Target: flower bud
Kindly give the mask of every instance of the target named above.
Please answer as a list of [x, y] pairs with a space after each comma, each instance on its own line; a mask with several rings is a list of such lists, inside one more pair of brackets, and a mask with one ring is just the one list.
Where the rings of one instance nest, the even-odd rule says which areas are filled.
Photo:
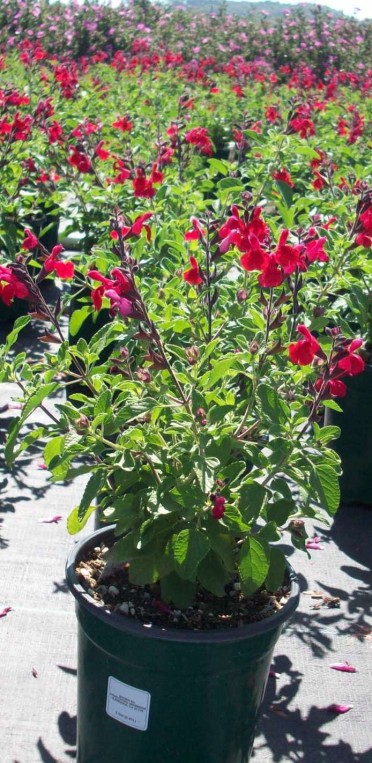
[[87, 416], [83, 414], [81, 414], [74, 422], [75, 429], [77, 433], [82, 434], [86, 432], [89, 428], [90, 424], [89, 420]]
[[236, 295], [237, 301], [241, 303], [247, 300], [248, 296], [248, 292], [244, 289], [239, 289]]
[[145, 383], [149, 383], [151, 380], [151, 375], [149, 369], [145, 368], [140, 368], [136, 371], [136, 375], [139, 380]]

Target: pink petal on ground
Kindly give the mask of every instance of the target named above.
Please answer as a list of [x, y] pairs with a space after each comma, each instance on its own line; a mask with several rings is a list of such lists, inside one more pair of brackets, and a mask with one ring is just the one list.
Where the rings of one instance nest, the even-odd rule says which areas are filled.
[[306, 549], [315, 550], [323, 550], [323, 548], [319, 543], [319, 542], [313, 539], [312, 539], [305, 541], [305, 545]]
[[47, 470], [48, 467], [47, 466], [43, 461], [41, 461], [37, 463], [37, 468], [43, 470]]
[[326, 709], [328, 712], [336, 714], [342, 714], [346, 713], [351, 709], [353, 708], [353, 705], [346, 705], [334, 703], [334, 704], [329, 705]]
[[269, 677], [275, 678], [275, 679], [279, 678], [281, 674], [277, 672], [276, 672], [272, 669], [270, 669], [269, 673]]
[[340, 662], [341, 663], [336, 663], [329, 665], [329, 667], [335, 670], [336, 670], [344, 672], [353, 673], [357, 672], [356, 668], [350, 665], [349, 663], [345, 662], [344, 663]]
[[0, 618], [4, 617], [13, 609], [10, 607], [4, 607], [0, 612]]
[[39, 522], [44, 523], [54, 523], [56, 524], [63, 518], [62, 515], [54, 515], [54, 516], [47, 518], [43, 518], [38, 520]]

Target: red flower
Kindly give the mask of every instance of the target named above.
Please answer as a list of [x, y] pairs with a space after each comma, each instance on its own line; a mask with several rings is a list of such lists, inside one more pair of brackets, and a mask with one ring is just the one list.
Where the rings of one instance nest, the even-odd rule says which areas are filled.
[[280, 114], [276, 108], [275, 106], [268, 106], [265, 112], [265, 116], [268, 121], [273, 124], [274, 124], [280, 120]]
[[353, 376], [362, 373], [365, 367], [365, 363], [362, 357], [355, 352], [364, 342], [360, 339], [353, 339], [346, 348], [347, 355], [337, 362], [337, 368], [343, 371], [346, 375]]
[[190, 217], [190, 221], [192, 225], [192, 229], [184, 234], [184, 238], [186, 241], [197, 240], [202, 239], [206, 232], [202, 227], [200, 221], [195, 217]]
[[147, 179], [144, 172], [141, 168], [137, 168], [136, 173], [136, 177], [132, 180], [132, 184], [134, 192], [135, 197], [151, 198], [156, 194], [156, 190], [153, 186], [151, 178]]
[[274, 254], [276, 262], [281, 266], [286, 274], [292, 274], [300, 263], [300, 256], [302, 252], [302, 248], [299, 246], [291, 246], [286, 243], [290, 232], [289, 230], [283, 230], [280, 236], [279, 242]]
[[25, 229], [26, 237], [23, 242], [22, 244], [22, 248], [24, 249], [31, 250], [36, 248], [39, 244], [39, 243], [38, 239], [30, 229]]
[[330, 259], [324, 249], [324, 245], [327, 239], [325, 237], [321, 237], [308, 242], [305, 246], [305, 251], [308, 262], [320, 261], [322, 262], [326, 262]]
[[115, 289], [110, 289], [105, 292], [105, 296], [107, 296], [110, 300], [111, 308], [120, 314], [121, 316], [126, 317], [130, 316], [132, 312], [132, 302], [125, 297], [120, 296]]
[[100, 140], [95, 149], [94, 154], [96, 156], [103, 161], [107, 160], [110, 156], [110, 152], [103, 148], [104, 144], [104, 140]]
[[282, 182], [286, 184], [290, 187], [293, 188], [295, 184], [294, 183], [289, 172], [286, 168], [273, 172], [273, 178], [278, 181]]
[[315, 191], [316, 190], [320, 190], [324, 187], [325, 183], [324, 179], [320, 173], [318, 172], [320, 171], [315, 170], [314, 173], [314, 179], [311, 184]]
[[60, 253], [64, 250], [62, 245], [56, 245], [52, 250], [51, 254], [46, 259], [43, 264], [44, 268], [48, 273], [52, 272], [56, 272], [59, 277], [64, 280], [69, 280], [73, 278], [74, 274], [74, 263], [70, 261], [61, 261], [57, 259]]
[[14, 297], [22, 299], [27, 299], [29, 296], [28, 288], [14, 275], [10, 267], [7, 267], [0, 265], [0, 298], [8, 307], [12, 304]]
[[290, 345], [288, 349], [291, 360], [294, 364], [301, 365], [308, 365], [312, 362], [314, 358], [322, 349], [316, 339], [304, 325], [300, 324], [297, 328], [298, 332], [304, 336], [304, 339]]
[[310, 119], [306, 117], [298, 116], [291, 120], [289, 124], [293, 131], [298, 133], [301, 138], [307, 138], [308, 136], [315, 135], [315, 129], [314, 122]]
[[213, 505], [212, 512], [212, 517], [217, 520], [221, 519], [225, 511], [226, 498], [220, 495], [212, 495], [211, 500]]
[[92, 168], [91, 162], [88, 156], [83, 152], [72, 146], [72, 153], [67, 160], [69, 164], [77, 169], [81, 173], [87, 173], [91, 172]]
[[276, 263], [275, 259], [271, 256], [266, 267], [259, 276], [258, 279], [259, 283], [262, 288], [273, 288], [280, 285], [284, 281], [285, 275], [281, 267]]
[[63, 134], [63, 130], [61, 125], [56, 121], [54, 121], [48, 128], [47, 132], [48, 134], [48, 138], [50, 143], [55, 143], [59, 141]]
[[196, 127], [191, 130], [185, 134], [185, 141], [190, 144], [195, 145], [200, 151], [203, 154], [210, 156], [213, 154], [213, 147], [207, 129], [202, 127]]
[[202, 278], [199, 266], [195, 257], [191, 256], [189, 259], [191, 266], [191, 268], [183, 273], [183, 280], [192, 285], [201, 285], [203, 282], [203, 278]]
[[113, 123], [112, 122], [112, 127], [116, 128], [121, 131], [124, 132], [129, 132], [133, 129], [133, 124], [130, 120], [128, 116], [123, 116], [125, 117], [119, 118]]
[[243, 268], [248, 271], [257, 270], [265, 270], [269, 263], [267, 252], [261, 247], [258, 239], [253, 233], [249, 237], [249, 248], [240, 258], [240, 262]]

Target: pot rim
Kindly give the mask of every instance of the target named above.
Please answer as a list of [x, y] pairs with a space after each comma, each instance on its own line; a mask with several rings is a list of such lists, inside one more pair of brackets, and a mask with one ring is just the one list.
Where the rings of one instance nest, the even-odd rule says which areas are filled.
[[70, 591], [76, 599], [76, 604], [81, 606], [98, 619], [105, 622], [113, 627], [140, 637], [172, 641], [202, 643], [224, 643], [245, 640], [276, 629], [284, 624], [293, 614], [299, 604], [300, 591], [296, 573], [287, 561], [287, 568], [291, 589], [288, 600], [281, 610], [257, 622], [251, 623], [239, 628], [212, 631], [191, 631], [172, 628], [166, 628], [156, 625], [148, 625], [115, 612], [108, 612], [102, 607], [94, 603], [94, 599], [90, 596], [77, 577], [75, 570], [76, 565], [88, 547], [103, 541], [107, 542], [107, 536], [113, 536], [115, 525], [110, 525], [94, 532], [75, 544], [68, 556], [66, 564], [66, 581]]

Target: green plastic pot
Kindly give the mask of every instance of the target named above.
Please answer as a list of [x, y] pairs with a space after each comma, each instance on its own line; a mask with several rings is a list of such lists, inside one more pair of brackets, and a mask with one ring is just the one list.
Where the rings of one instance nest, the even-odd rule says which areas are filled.
[[342, 413], [326, 408], [325, 413], [325, 425], [338, 425], [341, 429], [341, 437], [331, 444], [341, 458], [343, 473], [340, 480], [341, 498], [342, 503], [360, 503], [372, 506], [372, 365], [367, 365], [362, 374], [344, 379], [348, 389], [346, 397], [336, 400], [342, 408]]
[[78, 686], [77, 763], [249, 763], [258, 716], [266, 686], [273, 650], [286, 620], [292, 615], [298, 605], [299, 591], [293, 571], [289, 568], [291, 595], [284, 608], [271, 617], [240, 629], [211, 632], [192, 632], [146, 626], [123, 615], [104, 612], [84, 590], [75, 574], [76, 563], [85, 556], [87, 550], [103, 542], [109, 546], [114, 536], [112, 526], [93, 533], [74, 548], [67, 561], [67, 583], [75, 598], [78, 623]]

